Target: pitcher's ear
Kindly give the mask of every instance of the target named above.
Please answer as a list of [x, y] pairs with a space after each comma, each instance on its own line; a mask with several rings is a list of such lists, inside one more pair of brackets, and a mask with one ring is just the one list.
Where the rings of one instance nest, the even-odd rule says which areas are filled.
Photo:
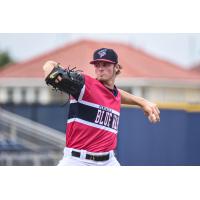
[[115, 69], [116, 75], [120, 74], [122, 69], [122, 66], [121, 65], [117, 63], [116, 65], [115, 63]]

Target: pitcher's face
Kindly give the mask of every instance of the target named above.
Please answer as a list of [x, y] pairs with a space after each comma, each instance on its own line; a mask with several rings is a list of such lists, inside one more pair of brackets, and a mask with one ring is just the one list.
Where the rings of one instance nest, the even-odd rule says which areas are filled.
[[96, 76], [97, 80], [101, 81], [105, 82], [103, 81], [108, 81], [112, 79], [113, 79], [114, 75], [115, 75], [114, 70], [114, 64], [112, 63], [101, 61], [100, 62], [96, 62], [94, 63], [95, 71]]

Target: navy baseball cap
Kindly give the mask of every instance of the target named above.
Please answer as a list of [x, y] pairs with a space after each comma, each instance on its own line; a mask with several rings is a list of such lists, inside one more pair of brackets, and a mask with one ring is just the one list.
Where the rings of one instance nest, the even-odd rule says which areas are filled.
[[118, 56], [114, 50], [112, 49], [104, 48], [100, 48], [102, 49], [98, 49], [94, 52], [93, 56], [93, 60], [89, 63], [92, 64], [93, 64], [98, 61], [102, 61], [111, 63], [115, 64], [118, 63]]

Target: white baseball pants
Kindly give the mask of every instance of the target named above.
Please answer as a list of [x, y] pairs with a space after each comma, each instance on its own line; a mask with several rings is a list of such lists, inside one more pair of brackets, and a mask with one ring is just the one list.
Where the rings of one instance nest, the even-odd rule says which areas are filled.
[[[58, 166], [120, 166], [119, 162], [117, 160], [114, 155], [114, 153], [113, 151], [100, 153], [88, 152], [84, 150], [79, 150], [65, 147], [64, 150], [64, 155], [62, 159], [61, 161], [60, 159]], [[109, 160], [105, 161], [96, 161], [85, 159], [86, 155], [86, 154], [97, 155], [103, 155], [108, 154], [109, 152], [110, 156]], [[81, 154], [80, 158], [72, 156], [71, 153], [72, 150], [80, 152]]]

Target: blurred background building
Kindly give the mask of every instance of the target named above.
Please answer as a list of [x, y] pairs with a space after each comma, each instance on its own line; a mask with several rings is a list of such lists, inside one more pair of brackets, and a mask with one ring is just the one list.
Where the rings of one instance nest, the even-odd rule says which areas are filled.
[[59, 62], [66, 67], [71, 66], [83, 70], [84, 73], [89, 74], [94, 77], [93, 67], [88, 63], [92, 59], [92, 55], [95, 50], [102, 47], [113, 48], [119, 53], [119, 61], [123, 68], [122, 74], [117, 78], [117, 86], [133, 94], [141, 96], [155, 102], [166, 102], [170, 103], [174, 102], [183, 103], [200, 103], [200, 74], [198, 71], [186, 69], [180, 65], [167, 61], [151, 55], [131, 45], [114, 42], [108, 42], [88, 40], [79, 40], [75, 42], [68, 43], [61, 47], [24, 62], [22, 61], [18, 63], [9, 65], [0, 71], [0, 103], [38, 103], [45, 104], [63, 101], [65, 97], [49, 90], [44, 83], [42, 68], [42, 65], [48, 60], [54, 60]]
[[[93, 53], [96, 49], [104, 47], [115, 49], [119, 56], [119, 62], [123, 67], [122, 72], [117, 79], [116, 84], [119, 87], [135, 95], [141, 96], [151, 101], [158, 103], [164, 114], [160, 119], [167, 118], [156, 131], [147, 126], [145, 119], [140, 119], [141, 124], [140, 131], [145, 134], [148, 130], [153, 134], [157, 131], [165, 133], [166, 129], [171, 129], [170, 134], [177, 134], [179, 123], [187, 124], [180, 131], [185, 134], [178, 136], [182, 141], [188, 139], [188, 134], [192, 132], [190, 128], [194, 131], [197, 136], [193, 136], [188, 145], [194, 147], [192, 140], [199, 141], [200, 137], [196, 131], [198, 122], [192, 127], [189, 122], [193, 122], [187, 113], [195, 112], [195, 117], [200, 109], [200, 74], [198, 61], [200, 64], [200, 34], [95, 34], [14, 34], [0, 34], [0, 48], [3, 52], [7, 51], [14, 59], [10, 59], [4, 55], [2, 60], [6, 63], [0, 70], [0, 107], [4, 109], [0, 109], [0, 160], [2, 165], [53, 165], [58, 161], [62, 154], [62, 149], [64, 145], [64, 126], [67, 119], [67, 114], [68, 106], [60, 107], [60, 105], [66, 102], [68, 97], [64, 94], [60, 94], [45, 85], [42, 68], [43, 64], [48, 60], [53, 60], [58, 62], [65, 67], [76, 67], [85, 73], [94, 76], [93, 66], [89, 64]], [[136, 159], [125, 158], [124, 154], [121, 150], [121, 142], [117, 151], [122, 163], [129, 165], [134, 164], [154, 165], [187, 164], [197, 163], [200, 164], [200, 160], [195, 157], [193, 161], [189, 162], [188, 152], [192, 155], [191, 151], [185, 149], [185, 143], [174, 144], [170, 144], [162, 149], [158, 144], [157, 149], [161, 154], [152, 156], [152, 160], [147, 161], [149, 148], [144, 147], [147, 144], [143, 141], [140, 148], [146, 149], [146, 153], [142, 161], [135, 162]], [[127, 132], [135, 132], [136, 127], [128, 127], [125, 121], [121, 120], [120, 129]], [[131, 118], [131, 114], [125, 109], [121, 111], [125, 119]], [[174, 111], [175, 121], [167, 122], [170, 115], [170, 110]], [[166, 159], [162, 159], [162, 152], [166, 153], [169, 149], [174, 150], [169, 155], [165, 155]], [[132, 114], [136, 112], [135, 120], [140, 117], [136, 109], [132, 110]], [[125, 135], [120, 141], [127, 142], [126, 133]], [[179, 153], [175, 158], [172, 156], [177, 149]], [[154, 145], [150, 139], [147, 146]], [[133, 149], [132, 155], [139, 149]], [[199, 146], [195, 151], [200, 153]], [[142, 136], [138, 135], [136, 141]], [[21, 154], [21, 159], [16, 160]], [[7, 46], [3, 42], [7, 40]], [[179, 114], [182, 117], [180, 122]], [[26, 159], [31, 157], [31, 161]], [[11, 157], [12, 154], [12, 159], [5, 159]], [[161, 142], [157, 139], [157, 143]]]

